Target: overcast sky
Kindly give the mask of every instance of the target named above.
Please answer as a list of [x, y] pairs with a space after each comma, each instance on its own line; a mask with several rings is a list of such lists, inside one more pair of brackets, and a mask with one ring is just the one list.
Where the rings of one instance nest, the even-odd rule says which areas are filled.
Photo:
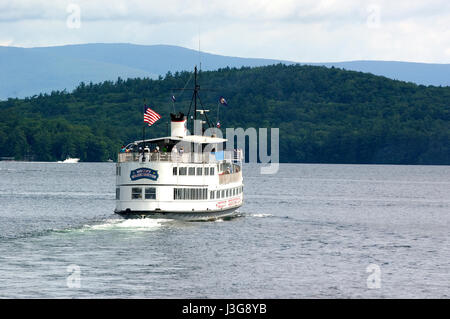
[[201, 51], [233, 56], [274, 58], [302, 62], [317, 62], [363, 60], [387, 60], [450, 63], [450, 0], [383, 0], [367, 1], [345, 0], [341, 1], [327, 0], [192, 0], [66, 0], [0, 0], [0, 45], [28, 47], [101, 42], [106, 43], [169, 44], [198, 49], [199, 35]]

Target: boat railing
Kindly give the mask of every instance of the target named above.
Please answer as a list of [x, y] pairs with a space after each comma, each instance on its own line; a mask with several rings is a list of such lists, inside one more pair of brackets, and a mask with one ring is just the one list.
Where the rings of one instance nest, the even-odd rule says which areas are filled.
[[[232, 161], [240, 161], [241, 159], [236, 151], [222, 151], [224, 152], [212, 153], [208, 152], [202, 153], [191, 152], [185, 153], [166, 152], [148, 153], [144, 153], [146, 163], [147, 162], [165, 162], [188, 163], [215, 163], [225, 161], [231, 162]], [[119, 153], [118, 160], [119, 163], [128, 162], [138, 162], [142, 161], [143, 155], [142, 153], [134, 152], [127, 152], [123, 153]]]
[[243, 153], [242, 149], [235, 149], [233, 152], [233, 160], [236, 162], [242, 162], [243, 157]]
[[227, 184], [235, 182], [238, 182], [242, 180], [242, 171], [232, 173], [228, 174], [224, 173], [219, 175], [219, 184]]

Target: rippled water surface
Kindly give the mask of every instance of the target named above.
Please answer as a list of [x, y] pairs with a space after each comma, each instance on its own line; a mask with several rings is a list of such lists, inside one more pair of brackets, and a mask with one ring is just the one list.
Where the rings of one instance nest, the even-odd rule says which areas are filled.
[[[125, 220], [114, 215], [115, 167], [110, 163], [83, 163], [75, 164], [0, 162], [0, 297], [90, 298], [233, 298], [405, 298], [450, 298], [450, 166], [394, 166], [285, 164], [276, 175], [260, 175], [258, 166], [244, 167], [245, 189], [245, 204], [240, 210], [241, 216], [230, 220], [210, 222], [184, 222], [166, 219]], [[376, 274], [365, 271], [371, 263], [380, 269], [380, 288], [368, 289], [368, 277]]]

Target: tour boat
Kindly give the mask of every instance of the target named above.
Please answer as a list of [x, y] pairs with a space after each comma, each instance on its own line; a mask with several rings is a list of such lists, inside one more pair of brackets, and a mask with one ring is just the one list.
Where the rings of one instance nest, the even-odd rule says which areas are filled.
[[[182, 112], [170, 113], [171, 121], [171, 131], [170, 136], [148, 139], [137, 140], [124, 147], [118, 155], [116, 167], [116, 204], [115, 213], [127, 218], [134, 218], [157, 217], [190, 220], [212, 220], [236, 215], [243, 202], [242, 150], [238, 149], [228, 150], [221, 150], [226, 139], [216, 137], [214, 133], [209, 136], [197, 134], [188, 134], [187, 127], [187, 117]], [[194, 111], [193, 120], [197, 120], [197, 113], [204, 114], [207, 110], [197, 110], [197, 97], [200, 87], [197, 83], [197, 71], [195, 67], [195, 87], [193, 91]]]

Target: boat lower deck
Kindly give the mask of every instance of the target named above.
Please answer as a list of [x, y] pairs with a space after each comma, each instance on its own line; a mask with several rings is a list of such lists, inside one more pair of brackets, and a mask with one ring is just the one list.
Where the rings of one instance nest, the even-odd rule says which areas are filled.
[[189, 221], [203, 221], [214, 220], [224, 218], [230, 218], [235, 217], [239, 214], [237, 210], [240, 206], [235, 207], [223, 210], [213, 211], [207, 211], [185, 212], [157, 211], [133, 211], [129, 210], [116, 212], [115, 213], [125, 218], [133, 218], [137, 219], [144, 218], [162, 218], [182, 220]]

